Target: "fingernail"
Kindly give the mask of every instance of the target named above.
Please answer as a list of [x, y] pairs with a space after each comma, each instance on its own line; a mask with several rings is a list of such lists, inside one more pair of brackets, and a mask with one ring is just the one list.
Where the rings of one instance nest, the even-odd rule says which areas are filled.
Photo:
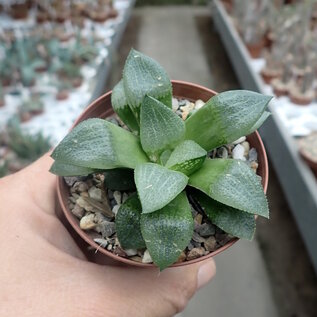
[[197, 290], [201, 288], [207, 284], [213, 277], [215, 274], [215, 265], [213, 261], [212, 261], [201, 266], [198, 271], [197, 280]]

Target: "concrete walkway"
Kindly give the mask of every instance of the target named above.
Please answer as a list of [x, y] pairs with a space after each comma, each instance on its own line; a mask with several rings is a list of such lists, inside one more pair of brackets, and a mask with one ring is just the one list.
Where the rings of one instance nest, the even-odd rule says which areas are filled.
[[[199, 292], [192, 300], [187, 308], [180, 316], [185, 317], [269, 317], [277, 317], [277, 310], [273, 301], [269, 282], [263, 259], [256, 241], [251, 242], [241, 241], [226, 252], [216, 257], [217, 271], [217, 276], [207, 287]], [[138, 16], [142, 21], [138, 36], [138, 42], [137, 49], [159, 61], [164, 67], [172, 79], [179, 79], [186, 80], [219, 90], [223, 87], [218, 81], [233, 81], [230, 73], [224, 78], [215, 77], [208, 64], [197, 26], [197, 22], [200, 16], [209, 14], [209, 8], [177, 7], [145, 7], [136, 9], [134, 14]], [[223, 65], [219, 64], [214, 65], [215, 73], [219, 74], [219, 69], [228, 65]]]

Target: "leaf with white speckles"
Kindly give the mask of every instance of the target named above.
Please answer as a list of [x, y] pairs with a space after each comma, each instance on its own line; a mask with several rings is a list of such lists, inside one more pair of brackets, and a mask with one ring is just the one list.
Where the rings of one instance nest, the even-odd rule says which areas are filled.
[[142, 211], [140, 202], [138, 198], [137, 194], [133, 194], [121, 205], [116, 216], [116, 229], [119, 242], [121, 246], [125, 249], [136, 249], [145, 248], [145, 243], [142, 236], [141, 231], [140, 225], [141, 211]]
[[169, 158], [165, 166], [170, 169], [178, 171], [183, 173], [187, 175], [191, 174], [200, 168], [205, 160], [207, 152], [195, 142], [191, 140], [186, 140], [177, 146], [172, 153]]
[[177, 144], [183, 140], [185, 132], [185, 125], [182, 119], [176, 115], [173, 111], [165, 106], [159, 101], [154, 98], [145, 95], [145, 97], [141, 107], [140, 116], [140, 137], [143, 150], [146, 152], [152, 161], [158, 161], [160, 154], [165, 150], [174, 148]]
[[258, 127], [264, 122], [260, 120], [265, 110], [272, 97], [263, 95], [255, 92], [244, 90], [234, 90], [221, 93], [214, 96], [206, 102], [204, 106], [190, 116], [186, 121], [186, 133], [185, 138], [196, 142], [206, 150], [209, 151], [222, 145], [227, 144], [236, 140], [240, 137], [249, 134], [253, 127]]
[[193, 194], [208, 217], [212, 222], [214, 224], [226, 232], [236, 237], [245, 239], [252, 240], [255, 232], [256, 223], [255, 222], [255, 217], [253, 214], [247, 213], [220, 203], [207, 196], [207, 195], [200, 191], [196, 190], [194, 194]]
[[186, 186], [188, 181], [188, 177], [182, 173], [170, 170], [165, 167], [152, 163], [146, 163], [137, 166], [135, 170], [135, 182], [142, 206], [142, 213], [150, 213], [162, 208], [174, 199]]
[[145, 95], [149, 95], [159, 100], [171, 109], [172, 105], [172, 86], [167, 74], [158, 62], [147, 56], [133, 49], [131, 49], [126, 61], [123, 72], [123, 80], [125, 93], [130, 106], [136, 115], [138, 115], [140, 111], [140, 107]]
[[120, 80], [119, 82], [114, 88], [111, 95], [111, 100], [112, 106], [114, 110], [125, 124], [129, 127], [131, 131], [133, 131], [137, 134], [139, 131], [139, 124], [132, 111], [128, 104], [125, 93], [123, 84], [123, 80]]
[[51, 167], [50, 172], [56, 175], [63, 176], [86, 176], [95, 172], [96, 172], [96, 170], [85, 167], [83, 167], [67, 164], [62, 163], [58, 161], [55, 161]]
[[96, 118], [86, 120], [77, 125], [60, 143], [55, 149], [52, 154], [52, 158], [58, 162], [93, 169], [110, 169], [120, 167], [134, 168], [138, 164], [149, 161], [142, 149], [138, 138], [131, 133], [105, 120]]
[[190, 207], [185, 192], [181, 192], [176, 198], [163, 208], [150, 214], [141, 214], [141, 231], [148, 250], [155, 264], [159, 267], [161, 271], [176, 261], [181, 253], [189, 243], [193, 233], [194, 225]]
[[221, 203], [246, 212], [259, 215], [264, 217], [269, 218], [269, 212], [268, 205], [261, 183], [260, 179], [247, 164], [241, 161], [232, 159], [206, 159], [202, 167], [196, 172], [189, 177], [189, 185], [200, 190], [215, 200]]

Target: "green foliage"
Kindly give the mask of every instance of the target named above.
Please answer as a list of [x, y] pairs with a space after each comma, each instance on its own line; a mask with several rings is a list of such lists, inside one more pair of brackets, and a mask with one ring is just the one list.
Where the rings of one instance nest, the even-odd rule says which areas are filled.
[[137, 194], [134, 194], [127, 199], [124, 204], [120, 207], [116, 216], [116, 227], [118, 238], [122, 247], [126, 249], [135, 249], [145, 248], [145, 243], [141, 231], [140, 223], [142, 208], [139, 200]]
[[76, 126], [55, 149], [52, 155], [55, 161], [52, 170], [57, 175], [84, 174], [104, 170], [106, 187], [117, 190], [137, 190], [137, 195], [132, 196], [120, 207], [116, 219], [118, 238], [122, 247], [136, 249], [146, 247], [155, 263], [161, 270], [175, 262], [190, 240], [193, 233], [193, 220], [186, 194], [186, 186], [189, 185], [206, 214], [214, 224], [234, 236], [252, 240], [255, 228], [254, 214], [269, 217], [268, 205], [262, 187], [260, 179], [246, 163], [231, 159], [207, 159], [207, 152], [221, 145], [229, 143], [252, 132], [260, 126], [269, 115], [265, 110], [270, 98], [250, 91], [230, 91], [219, 94], [210, 99], [203, 107], [196, 111], [184, 122], [170, 109], [172, 92], [171, 84], [165, 71], [156, 61], [132, 49], [124, 67], [123, 78], [114, 88], [112, 98], [113, 108], [120, 118], [133, 133], [101, 119], [89, 119]]
[[1, 178], [7, 175], [9, 172], [8, 168], [8, 164], [6, 160], [0, 159], [0, 178]]
[[19, 158], [28, 160], [31, 162], [37, 159], [49, 150], [51, 146], [49, 138], [44, 137], [42, 133], [38, 133], [34, 135], [32, 135], [22, 131], [20, 126], [17, 121], [11, 121], [8, 125], [8, 132], [9, 140], [8, 147], [16, 153]]

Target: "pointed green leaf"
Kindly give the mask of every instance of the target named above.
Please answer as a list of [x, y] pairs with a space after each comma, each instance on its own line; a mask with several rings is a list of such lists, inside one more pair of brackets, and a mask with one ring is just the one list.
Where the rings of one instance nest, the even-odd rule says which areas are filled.
[[185, 192], [181, 192], [176, 198], [163, 208], [150, 214], [141, 214], [141, 227], [142, 235], [145, 241], [148, 250], [155, 264], [159, 267], [161, 271], [176, 261], [181, 253], [189, 243], [193, 233], [194, 225], [190, 207]]
[[186, 132], [185, 139], [193, 140], [203, 147], [204, 149], [208, 151], [220, 146], [234, 141], [243, 135], [247, 135], [260, 118], [265, 110], [272, 97], [249, 91], [243, 90], [233, 90], [224, 92], [214, 96], [210, 100], [206, 102], [204, 106], [190, 116], [185, 122], [186, 128]]
[[114, 110], [125, 124], [129, 127], [131, 131], [138, 133], [139, 129], [139, 125], [131, 109], [128, 104], [124, 91], [123, 80], [120, 80], [119, 82], [114, 88], [111, 95], [111, 100], [112, 106]]
[[252, 133], [261, 127], [262, 125], [271, 114], [270, 112], [266, 111], [265, 111], [259, 119], [253, 126], [246, 134], [247, 135], [251, 134]]
[[56, 175], [63, 176], [86, 176], [95, 172], [96, 172], [96, 170], [85, 167], [83, 167], [67, 164], [62, 163], [58, 161], [55, 161], [51, 167], [50, 172]]
[[164, 166], [168, 160], [172, 152], [171, 150], [165, 150], [160, 156], [160, 164]]
[[183, 173], [186, 175], [190, 175], [201, 167], [206, 158], [207, 152], [195, 142], [191, 140], [186, 140], [177, 146], [171, 155], [165, 166], [169, 168]]
[[146, 95], [141, 106], [140, 117], [140, 137], [143, 150], [148, 154], [151, 160], [156, 162], [159, 158], [159, 156], [165, 149], [173, 149], [177, 144], [183, 140], [185, 132], [185, 125], [182, 119], [170, 109], [159, 101]]
[[140, 145], [138, 138], [131, 133], [105, 120], [95, 118], [83, 121], [72, 130], [60, 143], [55, 149], [52, 154], [52, 158], [60, 163], [64, 163], [94, 169], [111, 169], [119, 167], [135, 168], [136, 165], [148, 161], [148, 160]]
[[253, 214], [257, 214], [264, 217], [269, 218], [269, 211], [267, 202], [261, 183], [260, 179], [247, 164], [241, 161], [230, 159], [206, 159], [206, 160], [202, 167], [196, 172], [190, 176], [189, 185], [202, 191], [215, 200], [229, 206]]
[[139, 109], [145, 95], [149, 95], [163, 102], [167, 106], [171, 108], [172, 102], [172, 87], [170, 81], [166, 72], [155, 60], [133, 49], [132, 48], [127, 58], [123, 72], [123, 78], [124, 88], [129, 105], [133, 109], [135, 113], [139, 113]]
[[195, 191], [194, 195], [197, 199], [200, 205], [204, 210], [209, 219], [217, 226], [226, 232], [236, 237], [245, 239], [252, 240], [255, 232], [256, 223], [255, 222], [255, 217], [253, 214], [247, 213], [220, 203], [207, 196], [207, 195], [199, 191]]
[[134, 171], [131, 169], [121, 169], [117, 168], [119, 169], [113, 169], [105, 171], [104, 174], [105, 177], [104, 182], [105, 187], [112, 190], [116, 190], [120, 191], [129, 190], [135, 189], [134, 176]]
[[145, 248], [145, 243], [142, 236], [141, 231], [140, 225], [141, 211], [141, 205], [139, 200], [137, 194], [133, 194], [121, 205], [116, 216], [116, 228], [118, 239], [122, 248], [127, 249], [136, 249]]
[[188, 177], [182, 173], [170, 170], [157, 164], [151, 163], [145, 163], [137, 166], [135, 170], [135, 181], [142, 207], [142, 213], [150, 213], [162, 208], [174, 199], [186, 186], [188, 181]]

